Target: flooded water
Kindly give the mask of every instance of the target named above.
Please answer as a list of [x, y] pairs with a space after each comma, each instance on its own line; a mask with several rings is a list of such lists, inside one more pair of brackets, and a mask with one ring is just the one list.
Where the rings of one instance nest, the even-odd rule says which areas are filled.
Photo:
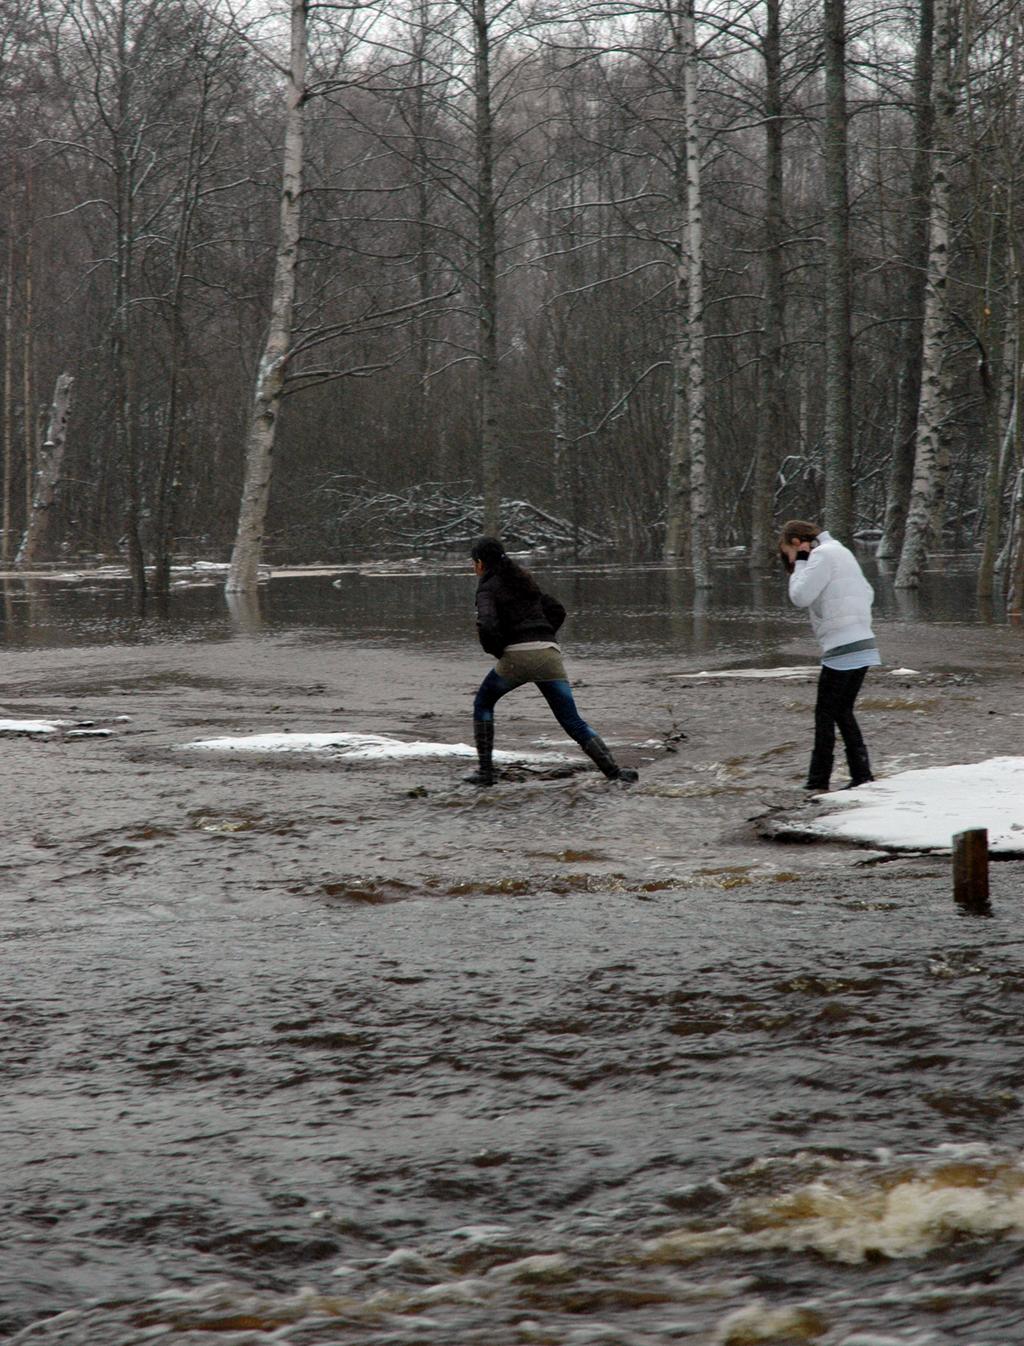
[[[213, 641], [230, 638], [240, 631], [306, 632], [312, 637], [428, 642], [436, 647], [464, 647], [475, 577], [459, 562], [395, 562], [317, 573], [281, 574], [263, 589], [258, 610], [229, 611], [222, 592], [222, 573], [185, 575], [180, 588], [163, 606], [151, 600], [145, 616], [137, 615], [121, 572], [96, 572], [71, 584], [52, 579], [1, 577], [4, 647], [182, 640]], [[594, 563], [573, 565], [551, 563], [537, 572], [564, 600], [571, 613], [573, 644], [577, 652], [714, 654], [720, 663], [735, 655], [763, 662], [773, 649], [805, 629], [806, 617], [785, 604], [778, 574], [753, 576], [742, 563], [717, 565], [711, 591], [694, 591], [688, 572], [658, 564]], [[952, 555], [924, 574], [919, 592], [895, 591], [892, 568], [865, 559], [864, 566], [876, 589], [875, 615], [880, 627], [904, 622], [991, 628], [1006, 621], [997, 605], [978, 603], [972, 566]]]
[[[6, 584], [3, 712], [109, 725], [108, 739], [7, 737], [3, 868], [4, 1147], [0, 1155], [0, 1336], [35, 1346], [229, 1342], [359, 1346], [692, 1343], [696, 1346], [1004, 1346], [1024, 1340], [1024, 1158], [1021, 1147], [1024, 871], [1019, 861], [993, 866], [990, 911], [972, 916], [951, 901], [947, 858], [761, 841], [750, 820], [797, 799], [814, 684], [688, 683], [680, 673], [813, 662], [809, 633], [772, 578], [758, 586], [724, 566], [700, 603], [672, 571], [594, 566], [544, 572], [574, 615], [566, 651], [582, 708], [642, 778], [629, 790], [586, 772], [510, 771], [493, 792], [465, 786], [453, 761], [355, 763], [298, 754], [202, 754], [189, 745], [210, 734], [338, 729], [464, 743], [472, 688], [488, 665], [471, 640], [472, 578], [457, 570], [274, 578], [256, 610], [230, 612], [218, 587], [182, 589], [163, 612], [134, 616], [120, 579]], [[879, 581], [878, 630], [887, 664], [920, 673], [866, 690], [864, 724], [883, 771], [1021, 750], [1020, 631], [977, 609], [970, 574], [932, 574], [910, 609]], [[526, 689], [499, 708], [499, 746], [567, 748]]]

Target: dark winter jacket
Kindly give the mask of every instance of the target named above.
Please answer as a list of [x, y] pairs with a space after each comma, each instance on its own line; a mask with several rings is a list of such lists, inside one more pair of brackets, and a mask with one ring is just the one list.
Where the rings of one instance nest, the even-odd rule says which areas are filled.
[[476, 593], [477, 628], [481, 644], [490, 655], [500, 657], [508, 645], [536, 641], [553, 640], [566, 615], [564, 607], [552, 596], [537, 591], [525, 593], [507, 583], [497, 571], [489, 571], [480, 579]]

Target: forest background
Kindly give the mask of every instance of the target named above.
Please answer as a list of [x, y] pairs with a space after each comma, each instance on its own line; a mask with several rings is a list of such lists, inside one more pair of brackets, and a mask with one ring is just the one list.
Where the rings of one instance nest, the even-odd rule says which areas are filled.
[[0, 0], [3, 562], [125, 555], [137, 592], [166, 590], [174, 558], [231, 559], [237, 589], [255, 582], [259, 561], [335, 561], [366, 553], [461, 548], [479, 530], [501, 531], [510, 544], [621, 551], [685, 563], [703, 585], [716, 550], [741, 547], [762, 565], [783, 517], [822, 518], [842, 539], [876, 543], [903, 587], [914, 587], [930, 549], [979, 549], [981, 590], [998, 584], [1016, 613], [1024, 586], [1020, 282], [1024, 7], [1016, 0], [712, 0], [402, 0], [244, 5], [225, 0]]

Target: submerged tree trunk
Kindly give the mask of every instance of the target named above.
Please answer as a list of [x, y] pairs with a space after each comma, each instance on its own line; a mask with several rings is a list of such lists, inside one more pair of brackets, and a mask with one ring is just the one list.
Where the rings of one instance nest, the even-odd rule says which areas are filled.
[[413, 141], [416, 211], [416, 249], [415, 268], [417, 296], [420, 306], [414, 321], [417, 381], [413, 399], [415, 439], [422, 447], [437, 480], [444, 481], [448, 468], [447, 437], [437, 432], [437, 416], [432, 405], [431, 384], [431, 340], [435, 330], [435, 320], [428, 311], [433, 279], [432, 250], [435, 246], [431, 207], [431, 169], [429, 149], [431, 130], [427, 106], [427, 94], [432, 66], [430, 0], [416, 0], [415, 17], [410, 19], [413, 59], [410, 119]]
[[709, 497], [707, 475], [705, 344], [703, 207], [701, 173], [701, 156], [697, 118], [698, 64], [693, 0], [684, 0], [681, 22], [685, 101], [685, 138], [687, 219], [686, 237], [688, 260], [688, 403], [690, 434], [690, 524], [691, 556], [695, 586], [699, 588], [711, 587], [709, 544]]
[[[686, 239], [687, 229], [687, 188], [684, 156], [677, 144], [673, 177], [677, 240], [675, 245], [673, 283], [673, 314], [674, 324], [671, 363], [671, 412], [664, 547], [665, 560], [681, 561], [690, 554], [690, 436], [688, 382], [689, 330], [689, 258]], [[685, 128], [686, 108], [682, 46], [679, 31], [674, 31], [675, 63], [673, 92], [677, 127]], [[685, 129], [676, 135], [685, 147]]]
[[34, 269], [33, 231], [31, 215], [32, 197], [32, 178], [30, 169], [26, 178], [26, 202], [29, 218], [25, 247], [24, 272], [24, 320], [22, 340], [23, 365], [22, 372], [23, 406], [23, 449], [25, 517], [27, 522], [32, 507], [36, 440], [36, 415], [34, 411], [35, 397], [33, 382], [33, 371], [34, 307], [33, 303]]
[[[1001, 423], [1004, 427], [999, 459], [1000, 507], [1004, 502], [1005, 492], [1011, 469], [1019, 456], [1018, 431], [1016, 420], [1016, 387], [1020, 366], [1018, 362], [1017, 370], [1006, 370], [1006, 379], [1011, 385], [1011, 392], [1005, 415], [1001, 416]], [[1011, 509], [1006, 522], [1005, 538], [993, 565], [994, 574], [1003, 574], [1008, 568], [1015, 540], [1013, 515]]]
[[[1024, 614], [1024, 468], [1018, 467], [1011, 504], [1009, 557], [1007, 568], [1006, 603], [1008, 616], [1018, 623]], [[1014, 407], [1018, 439], [1020, 428], [1019, 395]]]
[[32, 203], [32, 168], [27, 171], [25, 191], [28, 220], [24, 264], [25, 284], [23, 340], [23, 441], [25, 517], [27, 521], [32, 505], [36, 442], [36, 415], [34, 411], [35, 397], [33, 381], [34, 365], [34, 261]]
[[561, 517], [567, 517], [570, 495], [568, 483], [568, 409], [567, 403], [569, 370], [561, 358], [562, 353], [560, 336], [556, 333], [554, 337], [554, 367], [551, 390], [553, 444], [552, 449], [552, 471], [557, 509]]
[[666, 510], [665, 558], [669, 560], [682, 560], [690, 551], [689, 523], [690, 445], [686, 373], [687, 367], [686, 304], [685, 296], [686, 278], [684, 263], [681, 256], [676, 263], [675, 289], [676, 293], [676, 331], [672, 359], [672, 411]]
[[[1017, 468], [1009, 525], [1007, 572], [1007, 613], [1016, 620], [1020, 620], [1024, 606], [1024, 467], [1022, 463], [1024, 444], [1024, 362], [1020, 348], [1017, 343], [1012, 377], [1012, 400], [1006, 427], [1006, 455]], [[1019, 276], [1015, 278], [1019, 288]]]
[[146, 598], [145, 559], [141, 540], [142, 496], [136, 425], [134, 319], [135, 210], [137, 202], [138, 144], [132, 133], [132, 101], [133, 81], [128, 7], [122, 4], [117, 10], [115, 39], [117, 80], [115, 141], [112, 149], [115, 241], [114, 250], [114, 299], [111, 354], [114, 388], [113, 426], [122, 491], [122, 540], [127, 556], [134, 600], [140, 610]]
[[13, 206], [11, 206], [8, 219], [8, 240], [4, 313], [3, 401], [2, 538], [2, 559], [5, 563], [10, 560], [12, 531], [13, 429], [13, 351], [14, 229]]
[[152, 552], [154, 593], [163, 596], [170, 592], [171, 554], [177, 514], [181, 472], [181, 382], [186, 350], [186, 336], [183, 308], [191, 236], [199, 192], [206, 110], [202, 99], [190, 131], [187, 178], [184, 185], [175, 238], [173, 279], [169, 303], [170, 315], [170, 343], [164, 443], [159, 465], [153, 512], [153, 531]]
[[[676, 13], [677, 99], [682, 141], [678, 177], [679, 183], [680, 234], [676, 286], [676, 337], [673, 367], [675, 385], [673, 446], [670, 469], [668, 526], [666, 536], [666, 556], [681, 556], [682, 518], [688, 514], [690, 556], [696, 587], [710, 587], [709, 531], [706, 444], [706, 411], [702, 203], [700, 146], [697, 121], [698, 70], [693, 0], [683, 0]], [[687, 490], [689, 509], [684, 507]]]
[[935, 0], [934, 114], [935, 118], [934, 148], [929, 215], [929, 248], [923, 336], [922, 375], [917, 424], [913, 485], [903, 546], [895, 582], [897, 588], [916, 588], [932, 534], [936, 499], [939, 494], [949, 401], [949, 374], [946, 351], [950, 320], [947, 289], [949, 254], [949, 159], [955, 96], [952, 63], [954, 35], [949, 0]]
[[[1021, 358], [1022, 318], [1021, 258], [1018, 242], [1017, 180], [1014, 171], [1012, 129], [1006, 137], [1008, 144], [1006, 196], [1005, 252], [1008, 281], [1004, 315], [1000, 385], [996, 395], [995, 426], [991, 447], [992, 457], [986, 482], [984, 546], [978, 581], [978, 594], [990, 598], [1000, 555], [999, 549], [1003, 520], [1003, 501], [1010, 453], [1019, 449], [1016, 432]], [[1016, 128], [1021, 108], [1021, 69], [1024, 39], [1024, 25], [1018, 23], [1013, 30], [1010, 59], [1012, 93], [1007, 110], [1006, 128]], [[1006, 528], [1007, 539], [1013, 530]]]
[[483, 524], [485, 533], [499, 535], [501, 522], [501, 449], [498, 426], [499, 377], [498, 354], [497, 236], [494, 178], [494, 141], [490, 59], [490, 29], [486, 0], [473, 0], [475, 133], [478, 320], [479, 406], [483, 484]]
[[246, 450], [245, 473], [237, 530], [225, 589], [232, 593], [251, 591], [256, 587], [271, 486], [275, 434], [290, 350], [300, 233], [304, 140], [304, 112], [307, 42], [307, 0], [291, 0], [291, 48], [279, 232], [268, 334], [257, 372]]
[[763, 333], [760, 352], [760, 382], [763, 412], [757, 423], [756, 461], [754, 467], [749, 561], [757, 568], [767, 563], [772, 549], [773, 485], [781, 452], [783, 429], [783, 354], [785, 346], [785, 307], [783, 277], [783, 144], [780, 0], [766, 0], [766, 30], [764, 39], [766, 144], [765, 180]]
[[902, 331], [896, 413], [886, 491], [886, 507], [877, 555], [881, 560], [898, 557], [903, 541], [913, 479], [922, 356], [922, 315], [925, 299], [929, 233], [928, 224], [934, 124], [932, 93], [934, 0], [920, 0], [920, 15], [914, 79], [914, 154], [911, 172], [910, 215], [907, 230], [906, 280], [907, 316]]
[[[982, 369], [985, 410], [985, 438], [989, 459], [985, 477], [983, 501], [984, 515], [983, 545], [977, 580], [977, 593], [983, 597], [991, 597], [995, 577], [1003, 516], [1002, 504], [1006, 473], [1005, 467], [1008, 447], [1012, 442], [1016, 374], [1019, 367], [1020, 279], [1017, 273], [1016, 251], [1011, 232], [1007, 239], [1007, 259], [1010, 283], [1003, 323], [999, 383], [995, 383], [991, 373]], [[1010, 210], [1009, 220], [1012, 227], [1014, 213]]]
[[825, 158], [826, 204], [825, 285], [825, 520], [830, 531], [844, 542], [851, 543], [854, 529], [852, 474], [852, 359], [846, 85], [846, 31], [845, 0], [825, 0], [825, 72], [826, 94]]
[[73, 380], [71, 375], [62, 372], [56, 382], [45, 440], [41, 448], [31, 507], [26, 526], [15, 562], [20, 567], [30, 566], [38, 559], [48, 540], [49, 527], [62, 473]]

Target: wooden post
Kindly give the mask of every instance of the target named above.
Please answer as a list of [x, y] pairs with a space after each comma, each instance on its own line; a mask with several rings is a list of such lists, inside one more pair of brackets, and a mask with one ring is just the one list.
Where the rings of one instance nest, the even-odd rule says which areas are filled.
[[953, 836], [953, 876], [955, 901], [974, 910], [987, 907], [989, 896], [988, 861], [988, 839], [987, 828], [967, 830]]

